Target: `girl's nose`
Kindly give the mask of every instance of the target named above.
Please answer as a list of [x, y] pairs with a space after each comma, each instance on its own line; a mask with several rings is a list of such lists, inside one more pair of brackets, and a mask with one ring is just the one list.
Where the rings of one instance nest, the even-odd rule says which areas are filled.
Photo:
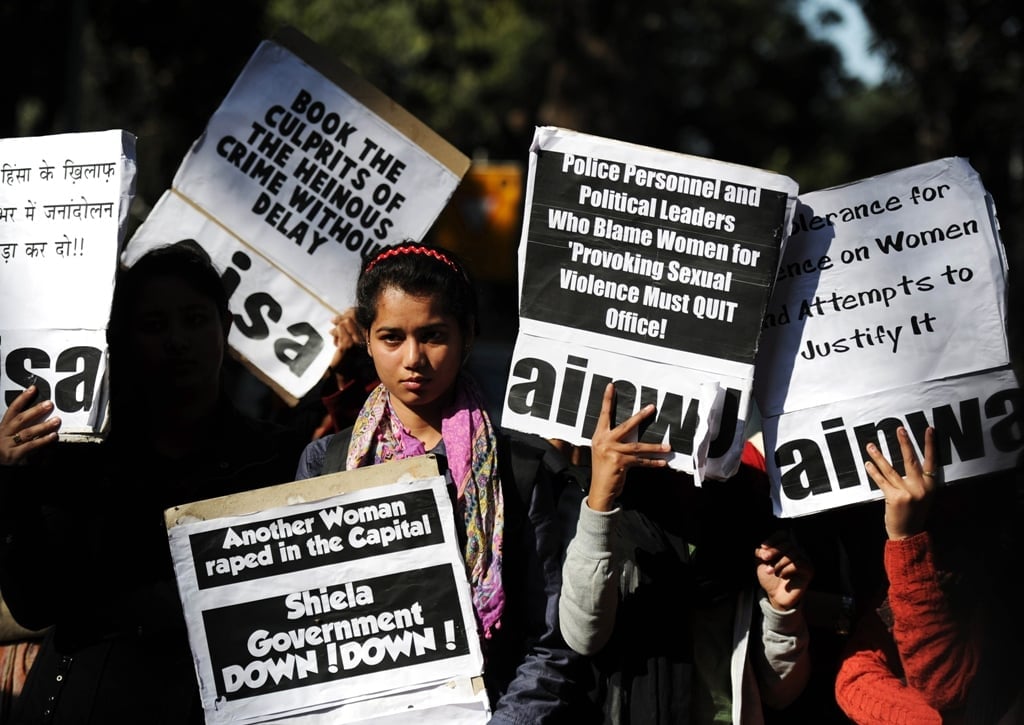
[[180, 323], [172, 321], [166, 328], [164, 336], [164, 343], [166, 348], [176, 350], [183, 348], [188, 344], [187, 332], [184, 327]]
[[422, 347], [419, 342], [413, 337], [409, 337], [406, 341], [404, 349], [404, 357], [403, 362], [406, 368], [415, 368], [420, 366], [423, 358]]

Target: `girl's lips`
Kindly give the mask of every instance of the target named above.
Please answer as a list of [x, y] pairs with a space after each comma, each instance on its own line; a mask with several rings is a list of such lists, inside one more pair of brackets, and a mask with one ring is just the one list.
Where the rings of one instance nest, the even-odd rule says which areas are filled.
[[177, 359], [169, 362], [167, 368], [173, 373], [185, 373], [190, 372], [199, 365], [193, 360]]
[[401, 381], [401, 384], [405, 389], [413, 391], [419, 390], [429, 382], [429, 379], [423, 378], [418, 378], [414, 379], [408, 379]]

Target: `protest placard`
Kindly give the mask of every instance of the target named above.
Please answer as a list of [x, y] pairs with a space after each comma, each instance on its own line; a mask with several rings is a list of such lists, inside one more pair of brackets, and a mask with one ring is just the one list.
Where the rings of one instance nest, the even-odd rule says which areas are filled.
[[538, 129], [531, 148], [523, 230], [519, 250], [520, 331], [511, 365], [502, 418], [505, 427], [577, 443], [590, 442], [607, 382], [616, 382], [618, 421], [650, 402], [657, 406], [657, 415], [641, 434], [641, 440], [671, 442], [670, 466], [701, 476], [728, 478], [738, 465], [750, 405], [753, 365], [760, 325], [797, 193], [797, 182], [772, 172], [547, 127]]
[[1012, 467], [1020, 451], [1019, 418], [1021, 395], [1010, 365], [1006, 334], [1006, 265], [993, 203], [975, 170], [963, 158], [946, 158], [801, 196], [765, 320], [755, 377], [755, 396], [763, 418], [766, 451], [777, 515], [796, 516], [883, 497], [864, 471], [865, 445], [874, 440], [892, 462], [903, 465], [894, 431], [904, 424], [921, 450], [926, 426], [934, 424], [941, 472], [946, 482]]
[[470, 160], [379, 91], [296, 31], [288, 29], [261, 43], [177, 171], [173, 183], [130, 240], [122, 260], [129, 265], [151, 247], [187, 238], [197, 239], [222, 271], [231, 293], [230, 304], [235, 320], [229, 339], [230, 350], [292, 405], [319, 381], [333, 354], [329, 333], [333, 316], [353, 304], [355, 284], [362, 263], [385, 245], [408, 239], [420, 241], [445, 205], [470, 164]]
[[0, 311], [0, 415], [29, 384], [38, 386], [37, 401], [51, 399], [62, 421], [61, 440], [95, 440], [103, 435], [107, 418], [106, 360], [107, 356], [106, 332], [120, 248], [136, 179], [135, 137], [122, 130], [0, 139], [0, 284], [5, 300]]
[[483, 661], [450, 499], [433, 455], [408, 459], [181, 506], [166, 511], [170, 546], [208, 723], [265, 722], [302, 715], [302, 722], [350, 722], [402, 712], [426, 722], [449, 722], [456, 711], [463, 722], [485, 722], [488, 715], [486, 694], [474, 679], [482, 675]]

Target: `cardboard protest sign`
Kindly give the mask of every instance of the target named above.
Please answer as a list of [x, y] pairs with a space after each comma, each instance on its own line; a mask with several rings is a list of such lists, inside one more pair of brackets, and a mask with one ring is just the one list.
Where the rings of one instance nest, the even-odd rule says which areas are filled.
[[482, 673], [483, 661], [450, 499], [433, 457], [424, 456], [183, 506], [166, 512], [170, 545], [208, 723], [265, 722], [303, 714], [303, 722], [346, 722], [395, 712], [414, 713], [425, 722], [448, 722], [452, 707], [463, 714], [464, 722], [484, 722], [488, 716], [486, 694], [471, 681]]
[[761, 321], [796, 197], [797, 183], [787, 177], [762, 170], [550, 128], [539, 128], [530, 153], [525, 217], [519, 252], [520, 331], [511, 365], [501, 422], [509, 428], [576, 443], [590, 442], [607, 382], [616, 382], [618, 421], [650, 402], [657, 406], [657, 415], [641, 434], [642, 440], [671, 442], [670, 465], [698, 476], [728, 477], [739, 464], [744, 425], [749, 412], [753, 365]]
[[882, 497], [863, 469], [865, 444], [876, 441], [890, 460], [902, 465], [895, 429], [905, 425], [921, 450], [926, 426], [935, 425], [939, 459], [946, 482], [1013, 467], [1021, 447], [1019, 429], [1020, 391], [1011, 369], [1006, 336], [1006, 264], [993, 203], [977, 174], [964, 158], [947, 158], [801, 196], [764, 324], [754, 392], [762, 415], [776, 514], [796, 516]]
[[130, 240], [122, 260], [129, 265], [150, 248], [191, 236], [209, 252], [228, 282], [235, 321], [229, 340], [230, 349], [291, 404], [318, 383], [334, 351], [328, 335], [332, 316], [354, 304], [355, 282], [363, 262], [385, 245], [407, 239], [420, 240], [446, 204], [469, 165], [470, 160], [381, 93], [297, 32], [288, 30], [260, 44], [176, 173], [173, 184]]
[[5, 301], [0, 310], [0, 415], [17, 395], [34, 383], [39, 390], [37, 400], [51, 399], [62, 421], [61, 440], [93, 440], [103, 435], [107, 418], [106, 360], [107, 346], [105, 338], [119, 253], [136, 179], [135, 136], [121, 130], [0, 140], [0, 281]]

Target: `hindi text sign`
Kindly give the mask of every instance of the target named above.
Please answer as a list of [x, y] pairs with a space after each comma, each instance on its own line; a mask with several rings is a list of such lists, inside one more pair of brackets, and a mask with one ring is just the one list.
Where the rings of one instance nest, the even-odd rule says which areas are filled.
[[118, 258], [136, 178], [135, 137], [125, 131], [105, 131], [0, 140], [0, 282], [6, 302], [0, 309], [0, 414], [29, 384], [38, 386], [37, 400], [51, 399], [62, 422], [61, 439], [93, 439], [101, 434], [106, 424], [106, 332]]

